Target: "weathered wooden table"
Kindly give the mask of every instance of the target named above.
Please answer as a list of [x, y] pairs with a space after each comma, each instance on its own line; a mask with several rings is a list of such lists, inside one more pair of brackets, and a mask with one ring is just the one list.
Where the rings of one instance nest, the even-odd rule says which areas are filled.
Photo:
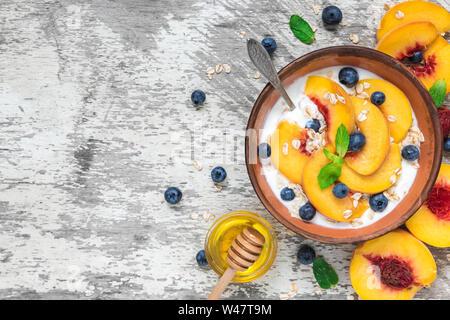
[[[320, 17], [313, 12], [313, 1], [187, 0], [2, 0], [0, 4], [0, 140], [0, 298], [86, 299], [101, 298], [204, 299], [215, 283], [218, 276], [211, 270], [198, 267], [194, 256], [203, 246], [204, 237], [213, 220], [204, 221], [205, 212], [218, 217], [230, 211], [244, 209], [258, 213], [274, 225], [279, 241], [279, 252], [274, 266], [264, 277], [248, 284], [232, 285], [224, 297], [242, 299], [278, 299], [281, 294], [290, 292], [292, 282], [298, 285], [297, 299], [343, 299], [356, 297], [349, 281], [348, 266], [355, 245], [330, 245], [315, 243], [290, 233], [267, 213], [252, 190], [244, 163], [244, 128], [253, 103], [266, 82], [263, 78], [255, 79], [255, 70], [247, 56], [244, 39], [271, 36], [277, 40], [278, 48], [272, 59], [278, 68], [313, 49], [342, 44], [352, 44], [348, 35], [357, 33], [360, 45], [374, 47], [375, 31], [386, 1], [355, 0], [338, 2], [344, 14], [344, 23], [334, 32], [324, 30]], [[300, 266], [295, 259], [300, 243], [309, 243], [335, 267], [340, 277], [339, 285], [329, 291], [320, 291], [314, 280], [310, 266]], [[420, 291], [417, 299], [450, 298], [448, 249], [430, 248], [438, 265], [438, 276], [431, 288]], [[289, 16], [297, 12], [318, 28], [315, 42], [308, 46], [295, 39], [288, 26]], [[210, 169], [222, 164], [228, 171], [228, 185], [219, 192], [211, 182]], [[183, 192], [183, 201], [172, 209], [163, 200], [163, 192], [169, 186], [179, 186]], [[207, 95], [205, 106], [195, 109], [189, 100], [193, 89], [203, 89]], [[205, 73], [205, 69], [224, 63], [231, 65], [231, 72], [217, 74], [210, 80]], [[329, 2], [316, 0], [319, 9]], [[449, 1], [438, 1], [448, 9]], [[201, 171], [192, 164], [198, 160]]]

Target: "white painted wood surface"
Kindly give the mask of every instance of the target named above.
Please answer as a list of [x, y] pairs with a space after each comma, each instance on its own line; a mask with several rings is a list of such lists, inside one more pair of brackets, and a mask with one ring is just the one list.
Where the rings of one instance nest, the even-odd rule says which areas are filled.
[[[249, 284], [234, 284], [223, 294], [226, 298], [249, 299], [278, 299], [280, 294], [290, 292], [292, 282], [299, 288], [295, 299], [343, 299], [355, 297], [348, 275], [349, 260], [356, 245], [324, 245], [290, 234], [266, 212], [254, 193], [248, 178], [244, 162], [244, 131], [250, 110], [265, 81], [254, 77], [255, 70], [246, 55], [245, 38], [272, 36], [277, 40], [278, 48], [272, 59], [278, 68], [312, 50], [333, 45], [350, 44], [349, 35], [353, 33], [360, 36], [360, 45], [374, 47], [376, 26], [383, 12], [384, 1], [355, 0], [338, 2], [348, 26], [341, 26], [335, 31], [326, 31], [312, 7], [313, 1], [225, 0], [219, 1], [169, 0], [1, 0], [0, 5], [0, 177], [0, 299], [15, 299], [90, 299], [97, 298], [204, 299], [217, 281], [217, 275], [211, 270], [198, 267], [194, 256], [202, 247], [205, 234], [212, 222], [203, 221], [203, 213], [210, 212], [218, 217], [230, 211], [243, 209], [259, 213], [274, 226], [279, 240], [279, 253], [273, 268], [263, 277]], [[295, 261], [299, 243], [309, 243], [336, 268], [340, 278], [339, 286], [327, 291], [320, 291], [315, 283], [310, 266], [301, 266]], [[419, 291], [417, 299], [450, 299], [448, 249], [430, 248], [438, 265], [438, 277], [430, 288]], [[297, 12], [318, 28], [315, 42], [308, 47], [295, 39], [288, 27], [289, 16]], [[228, 185], [219, 193], [210, 180], [210, 169], [222, 164], [228, 171]], [[184, 196], [181, 204], [171, 209], [162, 199], [167, 186], [180, 186]], [[195, 89], [203, 89], [208, 96], [205, 105], [197, 110], [190, 102], [190, 94]], [[229, 63], [232, 73], [222, 73], [209, 80], [204, 70], [219, 63]], [[198, 160], [204, 169], [198, 172], [192, 160]], [[330, 2], [317, 0], [319, 9]], [[438, 1], [448, 9], [449, 1]]]

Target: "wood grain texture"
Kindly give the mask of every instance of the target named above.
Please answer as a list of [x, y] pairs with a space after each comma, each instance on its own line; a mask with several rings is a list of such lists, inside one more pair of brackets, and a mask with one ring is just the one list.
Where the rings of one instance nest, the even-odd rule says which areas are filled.
[[[213, 270], [198, 268], [194, 255], [202, 248], [205, 234], [212, 222], [203, 220], [203, 213], [212, 212], [218, 217], [230, 211], [244, 209], [258, 213], [268, 220], [275, 229], [279, 240], [279, 252], [274, 265], [265, 276], [251, 283], [230, 285], [223, 297], [239, 299], [278, 299], [280, 294], [289, 292], [291, 283], [296, 283], [299, 289], [295, 299], [345, 299], [355, 294], [349, 282], [348, 264], [355, 245], [324, 245], [289, 233], [266, 212], [254, 193], [248, 178], [244, 161], [244, 131], [250, 110], [265, 81], [254, 77], [255, 71], [246, 54], [245, 38], [271, 36], [277, 40], [278, 48], [273, 57], [277, 69], [311, 50], [332, 45], [350, 44], [349, 34], [358, 34], [363, 46], [374, 47], [376, 26], [383, 12], [384, 1], [355, 0], [338, 2], [349, 25], [330, 32], [323, 28], [319, 15], [313, 14], [312, 1], [188, 0], [2, 0], [0, 4], [0, 177], [0, 299], [108, 299], [113, 298], [146, 299], [205, 299], [218, 279]], [[336, 268], [341, 283], [331, 290], [321, 291], [315, 283], [310, 266], [300, 266], [295, 259], [300, 243], [309, 243]], [[447, 249], [430, 248], [438, 265], [438, 277], [431, 287], [418, 292], [418, 299], [448, 299], [450, 295], [450, 266]], [[298, 13], [318, 27], [315, 43], [308, 46], [295, 39], [288, 27], [289, 15]], [[222, 164], [228, 171], [228, 185], [218, 192], [211, 182], [210, 169]], [[163, 200], [163, 191], [172, 184], [183, 190], [183, 201], [171, 208]], [[219, 63], [229, 63], [232, 73], [222, 73], [209, 80], [204, 70]], [[204, 107], [193, 108], [189, 95], [196, 89], [203, 89], [208, 96]], [[198, 160], [204, 170], [198, 171], [192, 164]], [[437, 1], [448, 9], [449, 1]], [[320, 8], [329, 3], [317, 0]]]

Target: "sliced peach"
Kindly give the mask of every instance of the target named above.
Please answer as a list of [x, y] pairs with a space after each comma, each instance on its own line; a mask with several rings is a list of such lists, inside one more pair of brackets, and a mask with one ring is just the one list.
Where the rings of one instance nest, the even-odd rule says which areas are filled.
[[412, 299], [417, 291], [425, 286], [429, 286], [436, 279], [436, 265], [433, 257], [427, 247], [420, 241], [406, 231], [399, 229], [378, 238], [364, 242], [357, 247], [353, 255], [350, 266], [350, 277], [352, 285], [358, 295], [365, 300], [408, 300]]
[[340, 125], [344, 124], [349, 132], [353, 131], [354, 119], [353, 107], [349, 97], [345, 90], [337, 83], [327, 78], [319, 76], [309, 76], [307, 80], [304, 93], [317, 105], [319, 110], [323, 115], [327, 124], [327, 135], [328, 141], [335, 146], [335, 139], [337, 131]]
[[[270, 142], [272, 151], [271, 158], [276, 168], [285, 176], [294, 183], [302, 184], [303, 170], [310, 154], [305, 149], [307, 137], [307, 130], [302, 128], [296, 124], [287, 121], [283, 121], [278, 124], [277, 128], [271, 137]], [[294, 146], [298, 146], [297, 150]]]
[[450, 165], [442, 163], [439, 175], [434, 186], [427, 199], [420, 209], [405, 223], [410, 232], [419, 239], [430, 245], [437, 247], [450, 247]]
[[[332, 191], [333, 185], [327, 188], [322, 190], [318, 183], [318, 175], [323, 166], [324, 166], [330, 162], [321, 149], [311, 156], [305, 167], [303, 175], [303, 188], [312, 205], [320, 212], [330, 218], [339, 221], [349, 221], [359, 217], [365, 212], [368, 207], [367, 203], [360, 201], [357, 208], [353, 208], [353, 201], [349, 195], [342, 199], [335, 197]], [[348, 218], [344, 218], [344, 213], [348, 210], [352, 211], [352, 215]]]
[[371, 175], [363, 175], [359, 174], [353, 170], [344, 163], [339, 181], [345, 184], [353, 191], [364, 193], [374, 194], [379, 193], [387, 189], [393, 185], [391, 177], [396, 174], [397, 169], [401, 168], [401, 159], [400, 148], [398, 144], [391, 144], [388, 154], [380, 168]]
[[[380, 23], [377, 33], [377, 40], [379, 40], [390, 31], [398, 26], [412, 22], [425, 21], [432, 23], [435, 25], [439, 33], [444, 33], [450, 29], [450, 14], [447, 10], [440, 6], [426, 1], [406, 1], [394, 6], [385, 14]], [[398, 14], [403, 14], [403, 17], [398, 18]]]
[[379, 107], [385, 117], [391, 116], [395, 117], [395, 121], [389, 121], [388, 123], [390, 135], [394, 140], [395, 144], [401, 142], [405, 137], [412, 122], [412, 111], [411, 106], [407, 97], [401, 90], [391, 83], [381, 79], [364, 79], [358, 83], [368, 95], [370, 97], [373, 92], [380, 91], [384, 93], [386, 97], [385, 102]]
[[383, 38], [380, 39], [375, 49], [385, 53], [399, 60], [412, 55], [414, 52], [423, 50], [429, 46], [438, 36], [438, 31], [433, 23], [419, 21], [421, 22], [411, 22], [397, 27], [385, 34]]
[[360, 151], [348, 153], [344, 160], [346, 165], [361, 175], [369, 175], [374, 173], [381, 165], [386, 157], [389, 147], [389, 131], [387, 122], [382, 112], [374, 105], [370, 101], [357, 97], [350, 97], [355, 111], [355, 117], [359, 117], [360, 114], [365, 114], [363, 121], [357, 121], [357, 125], [366, 138], [366, 143]]
[[423, 83], [428, 89], [432, 87], [437, 80], [446, 79], [447, 86], [446, 93], [450, 92], [450, 45], [444, 39], [445, 45], [442, 41], [443, 37], [438, 37], [434, 43], [424, 52], [424, 60], [422, 64], [417, 66], [411, 64], [410, 69]]

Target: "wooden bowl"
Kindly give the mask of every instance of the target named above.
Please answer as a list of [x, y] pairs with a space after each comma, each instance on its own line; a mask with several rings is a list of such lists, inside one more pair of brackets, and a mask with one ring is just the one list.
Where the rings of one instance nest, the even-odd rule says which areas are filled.
[[405, 93], [411, 104], [420, 128], [424, 135], [425, 139], [420, 148], [421, 154], [419, 160], [420, 167], [418, 171], [414, 182], [409, 192], [390, 213], [372, 224], [358, 229], [337, 229], [320, 226], [316, 224], [304, 222], [291, 216], [288, 210], [278, 199], [271, 189], [262, 171], [262, 167], [257, 154], [257, 147], [260, 142], [259, 132], [263, 127], [268, 113], [280, 97], [278, 92], [268, 83], [260, 94], [255, 103], [248, 121], [245, 147], [246, 165], [251, 182], [257, 195], [265, 207], [274, 217], [288, 228], [297, 233], [311, 239], [328, 243], [347, 243], [370, 239], [384, 234], [400, 226], [414, 213], [418, 210], [431, 190], [437, 177], [441, 163], [443, 134], [441, 125], [436, 107], [428, 91], [422, 84], [402, 63], [383, 53], [369, 48], [353, 46], [337, 46], [318, 50], [307, 54], [295, 60], [286, 66], [279, 72], [279, 76], [284, 86], [289, 86], [297, 79], [311, 72], [331, 66], [348, 65], [359, 67], [372, 72], [395, 85]]

